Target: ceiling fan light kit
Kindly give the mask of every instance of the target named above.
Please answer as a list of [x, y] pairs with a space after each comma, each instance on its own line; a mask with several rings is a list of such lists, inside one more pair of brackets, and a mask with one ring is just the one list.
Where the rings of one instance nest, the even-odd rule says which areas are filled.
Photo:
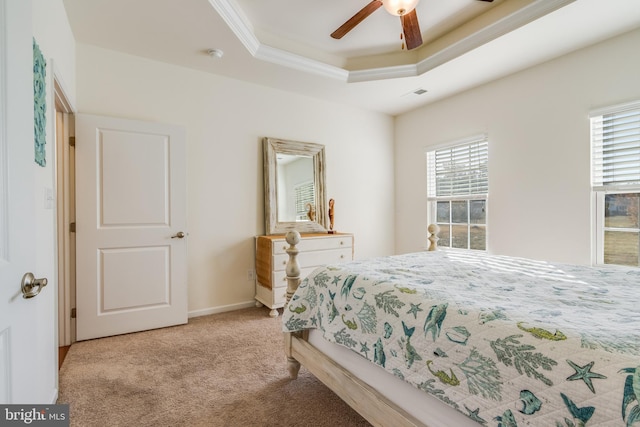
[[406, 14], [414, 10], [420, 0], [383, 0], [383, 6], [388, 13], [395, 16], [401, 16]]
[[[408, 51], [423, 45], [422, 37], [415, 8], [420, 0], [372, 0], [331, 34], [331, 38], [340, 39], [349, 32], [366, 18], [382, 6], [392, 15], [399, 16], [401, 20], [402, 30]], [[494, 0], [480, 0], [478, 1], [491, 2]]]

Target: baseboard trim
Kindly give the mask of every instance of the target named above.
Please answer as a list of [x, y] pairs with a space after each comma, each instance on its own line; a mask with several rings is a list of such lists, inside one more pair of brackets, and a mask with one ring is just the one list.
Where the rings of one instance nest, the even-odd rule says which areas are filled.
[[188, 314], [188, 318], [192, 318], [197, 317], [214, 314], [222, 313], [256, 306], [256, 301], [254, 300], [236, 304], [214, 307], [204, 309], [189, 311]]

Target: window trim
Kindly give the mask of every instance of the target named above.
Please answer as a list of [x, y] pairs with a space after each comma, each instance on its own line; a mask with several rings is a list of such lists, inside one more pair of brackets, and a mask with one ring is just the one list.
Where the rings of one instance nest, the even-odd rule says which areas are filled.
[[640, 193], [640, 184], [604, 184], [596, 183], [596, 158], [594, 134], [594, 118], [612, 114], [620, 114], [632, 110], [640, 110], [640, 101], [634, 101], [596, 109], [590, 112], [588, 116], [590, 141], [589, 147], [590, 151], [590, 177], [592, 216], [591, 255], [591, 261], [593, 265], [619, 265], [617, 264], [605, 264], [604, 259], [604, 235], [608, 228], [605, 225], [605, 196], [612, 194]]
[[[430, 167], [429, 157], [429, 153], [441, 150], [445, 150], [460, 146], [470, 145], [476, 143], [486, 143], [487, 149], [487, 191], [489, 188], [489, 140], [487, 133], [482, 133], [460, 139], [454, 140], [444, 143], [425, 147], [427, 198], [427, 222], [430, 224], [438, 224], [437, 217], [437, 203], [440, 201], [460, 201], [485, 200], [485, 221], [482, 225], [485, 230], [485, 247], [484, 251], [488, 251], [489, 221], [489, 190], [485, 193], [471, 193], [463, 195], [439, 196], [430, 195], [430, 189], [435, 187], [435, 178]], [[483, 250], [481, 249], [472, 249], [470, 242], [471, 236], [470, 229], [474, 224], [471, 223], [469, 217], [470, 213], [468, 210], [467, 215], [467, 226], [469, 231], [467, 234], [467, 248], [455, 248], [451, 246], [452, 240], [449, 235], [450, 245], [446, 250]], [[464, 225], [460, 223], [453, 223], [450, 218], [448, 225]]]

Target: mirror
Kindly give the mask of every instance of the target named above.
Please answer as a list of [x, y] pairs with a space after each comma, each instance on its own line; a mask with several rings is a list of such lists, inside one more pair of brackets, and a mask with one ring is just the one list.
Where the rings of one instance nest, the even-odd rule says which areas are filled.
[[284, 140], [273, 138], [263, 138], [265, 197], [265, 234], [284, 234], [290, 230], [296, 230], [302, 233], [326, 233], [326, 211], [324, 145], [319, 144]]

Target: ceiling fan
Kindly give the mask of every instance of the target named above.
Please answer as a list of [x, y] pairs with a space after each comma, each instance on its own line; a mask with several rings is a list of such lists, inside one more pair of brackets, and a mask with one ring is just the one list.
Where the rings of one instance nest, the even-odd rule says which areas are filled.
[[[422, 37], [415, 8], [420, 0], [373, 0], [348, 20], [330, 35], [335, 39], [340, 39], [381, 6], [382, 6], [392, 15], [400, 17], [402, 28], [408, 51], [422, 45]], [[480, 0], [479, 1], [491, 2], [494, 0]]]

